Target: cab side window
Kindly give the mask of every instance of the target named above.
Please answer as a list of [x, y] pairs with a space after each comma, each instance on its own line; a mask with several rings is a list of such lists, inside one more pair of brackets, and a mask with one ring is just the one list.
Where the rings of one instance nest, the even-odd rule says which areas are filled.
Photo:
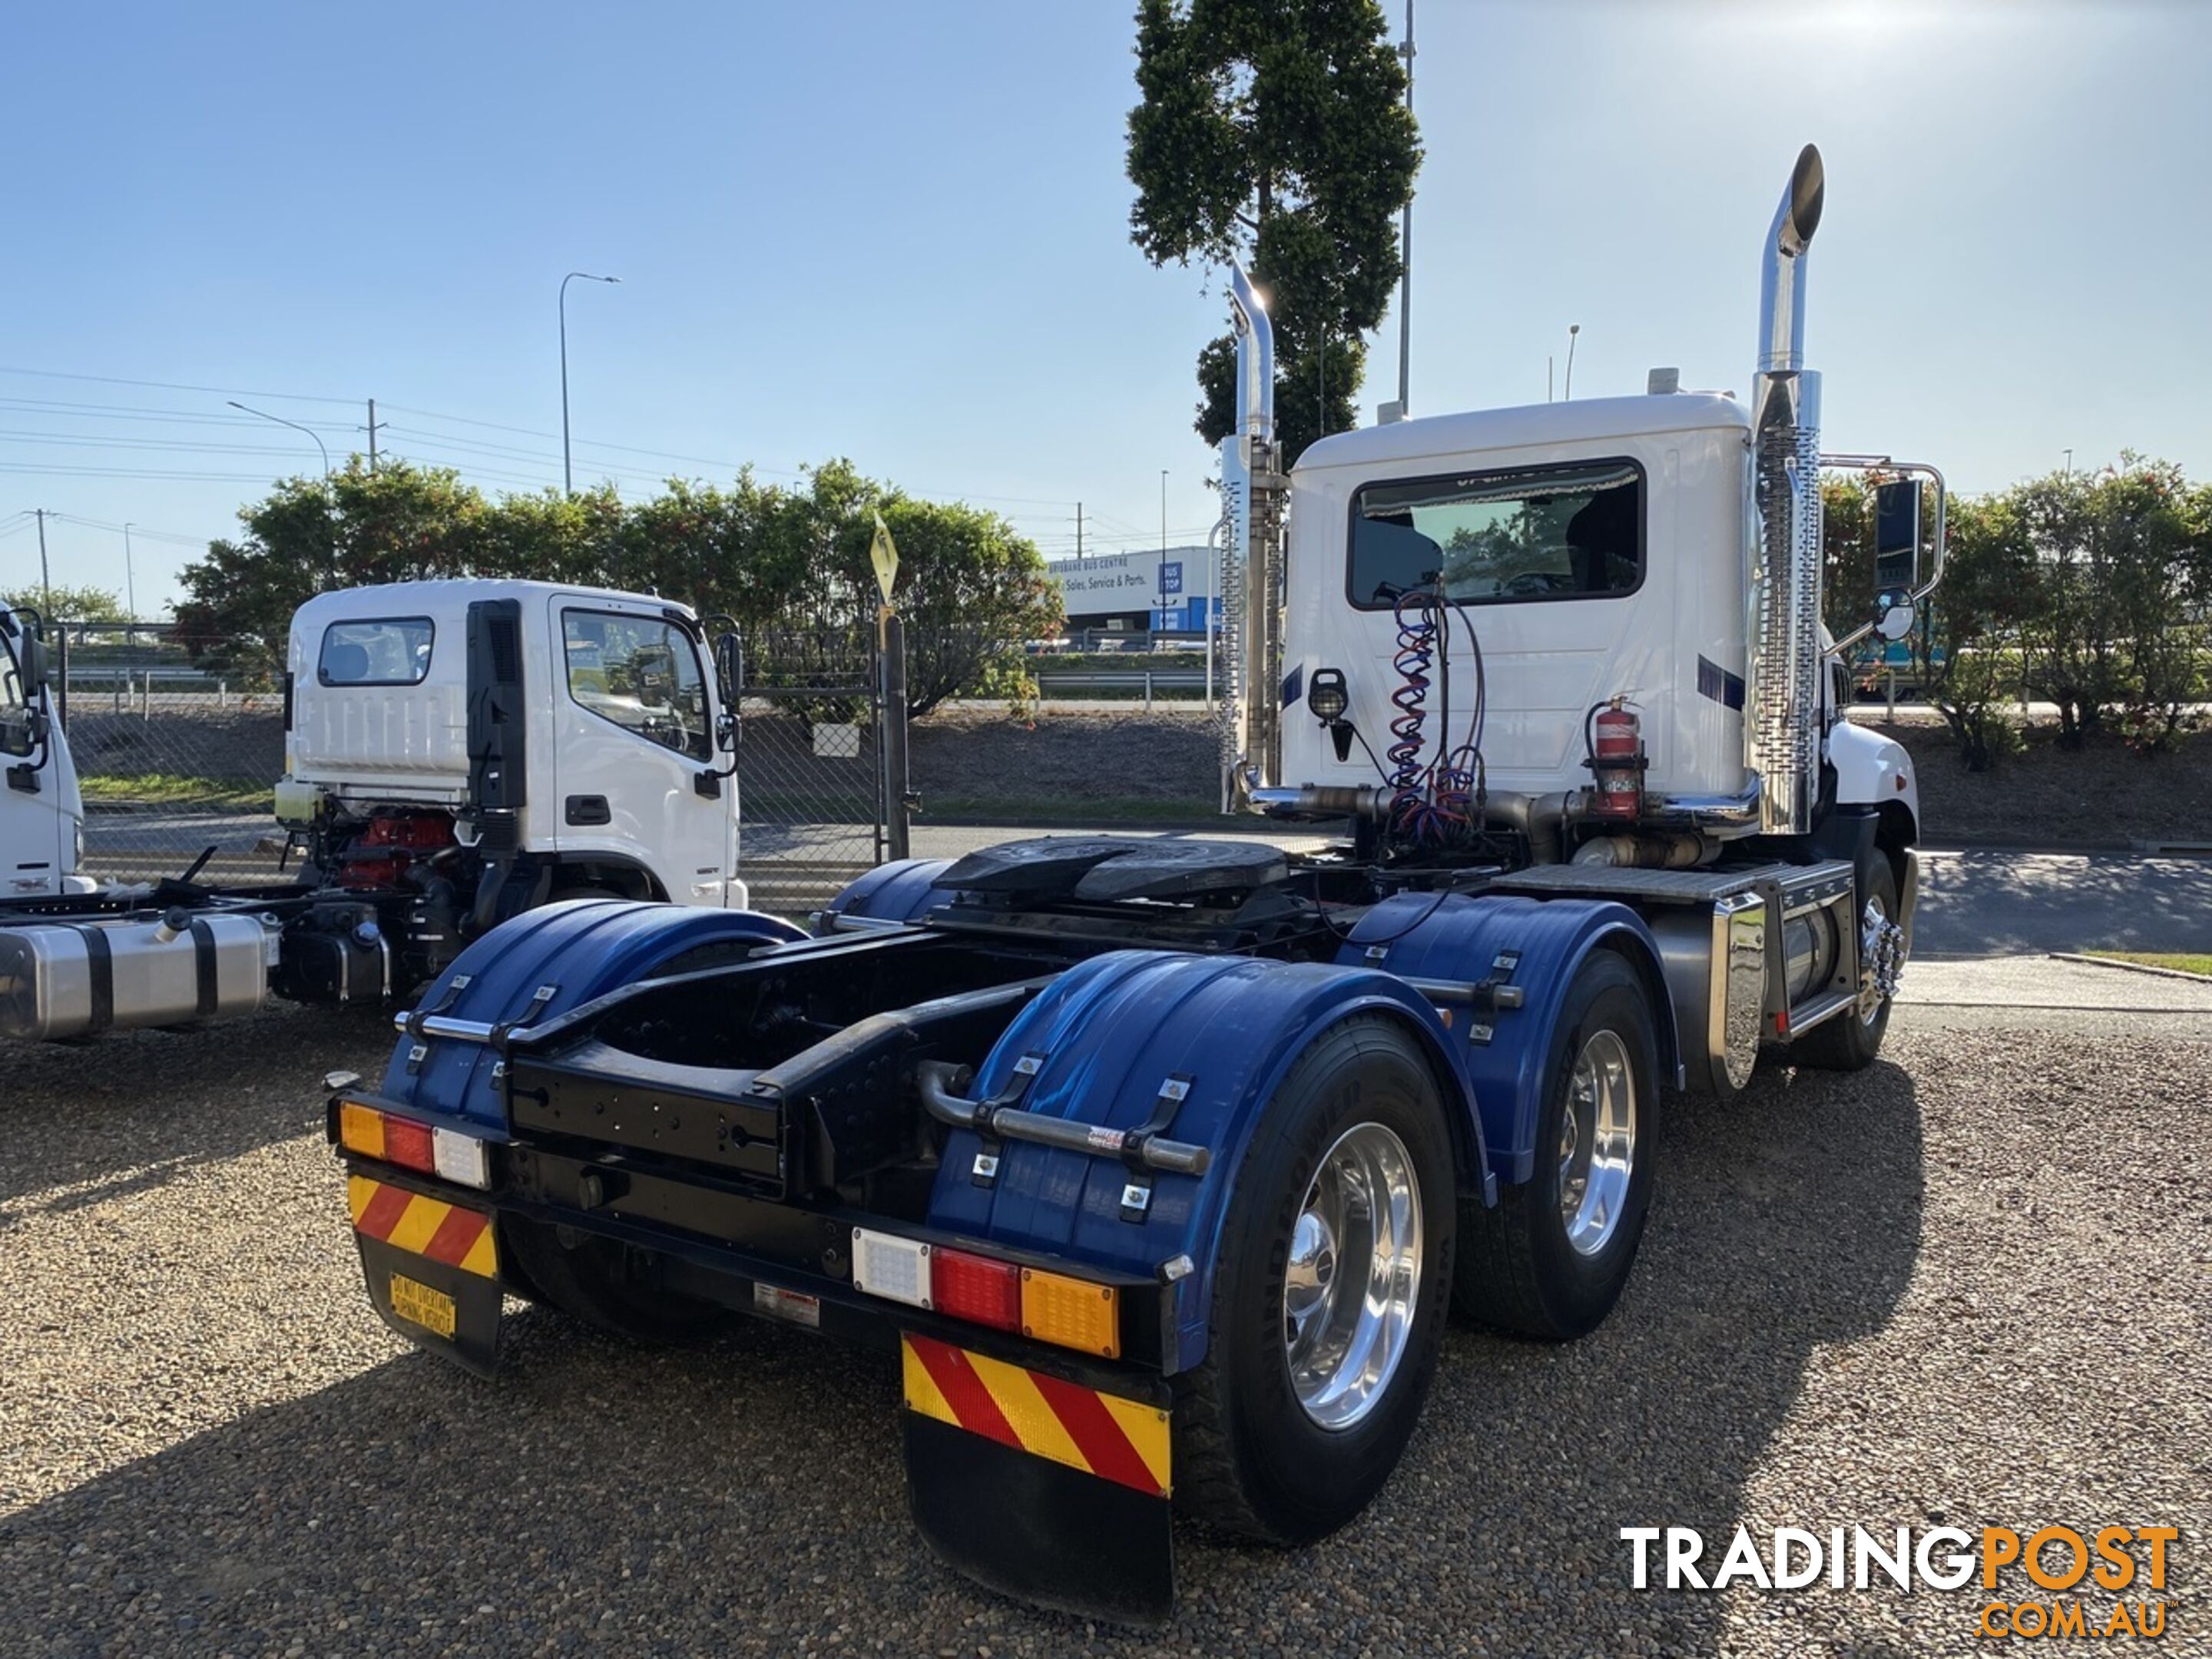
[[660, 617], [568, 608], [562, 612], [567, 684], [572, 699], [595, 715], [702, 762], [711, 755], [711, 736], [704, 678], [694, 643], [683, 629]]
[[428, 673], [434, 640], [434, 625], [428, 617], [371, 619], [334, 623], [326, 627], [319, 652], [316, 675], [324, 686], [410, 686], [422, 684]]

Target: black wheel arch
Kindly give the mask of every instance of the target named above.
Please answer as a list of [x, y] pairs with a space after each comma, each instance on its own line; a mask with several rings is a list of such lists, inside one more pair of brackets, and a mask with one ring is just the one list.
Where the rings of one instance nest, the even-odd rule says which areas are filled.
[[671, 897], [662, 883], [642, 862], [611, 854], [574, 856], [556, 855], [551, 863], [552, 880], [551, 899], [562, 898], [565, 889], [595, 888], [613, 891], [630, 899], [666, 902]]
[[1652, 943], [1642, 933], [1621, 927], [1600, 938], [1593, 949], [1619, 955], [1637, 972], [1649, 1002], [1657, 1047], [1659, 1087], [1679, 1091], [1683, 1085], [1683, 1064], [1679, 1032], [1662, 962]]
[[[1360, 1011], [1381, 1016], [1411, 1036], [1430, 1073], [1442, 1106], [1453, 1150], [1455, 1186], [1464, 1194], [1480, 1196], [1486, 1204], [1494, 1200], [1496, 1182], [1473, 1095], [1463, 1076], [1453, 1066], [1438, 1032], [1401, 1006], [1382, 1003]], [[1324, 1027], [1309, 1040], [1316, 1041], [1331, 1027]]]
[[1876, 810], [1875, 842], [1889, 859], [1901, 893], [1905, 884], [1904, 854], [1917, 844], [1919, 831], [1911, 809], [1902, 799], [1881, 802]]

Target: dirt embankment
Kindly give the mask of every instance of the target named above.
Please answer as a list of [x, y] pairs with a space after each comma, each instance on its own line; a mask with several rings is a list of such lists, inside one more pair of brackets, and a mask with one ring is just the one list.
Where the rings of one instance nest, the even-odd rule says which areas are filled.
[[1947, 727], [1931, 719], [1872, 726], [1904, 744], [1915, 762], [1927, 841], [1936, 844], [1961, 842], [2018, 845], [2126, 845], [2136, 842], [2212, 841], [2212, 730], [2185, 734], [2166, 753], [2140, 755], [2115, 740], [2102, 740], [2078, 751], [2061, 749], [2051, 726], [2027, 727], [2025, 749], [1981, 774], [1968, 771]]
[[1033, 722], [1013, 719], [997, 710], [977, 708], [941, 708], [911, 727], [909, 769], [929, 815], [948, 820], [1000, 817], [1091, 823], [1117, 819], [1200, 817], [1218, 810], [1218, 747], [1214, 728], [1200, 708], [1146, 712], [1109, 704], [1093, 711], [1041, 713]]
[[[945, 821], [1001, 819], [1094, 823], [1154, 817], [1164, 821], [1208, 817], [1216, 808], [1218, 750], [1212, 727], [1200, 709], [1046, 711], [1028, 723], [996, 711], [971, 708], [939, 711], [912, 728], [912, 769], [929, 815]], [[1932, 719], [1870, 726], [1903, 743], [1913, 759], [1923, 805], [1924, 839], [1932, 843], [2111, 846], [2141, 841], [2212, 840], [2212, 731], [2185, 735], [2170, 752], [2145, 757], [2113, 741], [2075, 752], [2059, 749], [2050, 728], [2031, 728], [2024, 751], [1978, 775], [1967, 770], [1947, 728]]]
[[[911, 770], [928, 817], [938, 821], [1099, 823], [1204, 821], [1218, 808], [1218, 744], [1212, 724], [1198, 707], [1105, 705], [1075, 711], [1058, 705], [1026, 721], [988, 707], [942, 708], [911, 727]], [[2144, 757], [2111, 740], [2077, 752], [2059, 749], [2050, 726], [2030, 727], [2023, 751], [1984, 773], [1968, 772], [1940, 720], [1867, 724], [1905, 744], [1915, 763], [1929, 842], [2108, 846], [2145, 841], [2212, 841], [2212, 730], [2184, 735], [2168, 753]], [[107, 801], [143, 797], [182, 805], [200, 793], [264, 811], [265, 791], [283, 769], [282, 717], [267, 702], [155, 708], [151, 720], [88, 698], [73, 710], [69, 735], [91, 793]]]

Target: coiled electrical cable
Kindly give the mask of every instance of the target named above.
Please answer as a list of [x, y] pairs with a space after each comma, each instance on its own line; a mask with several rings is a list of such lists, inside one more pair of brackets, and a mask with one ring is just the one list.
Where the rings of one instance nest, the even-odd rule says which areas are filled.
[[1392, 741], [1384, 750], [1389, 764], [1387, 782], [1391, 793], [1389, 818], [1395, 833], [1418, 839], [1420, 816], [1425, 808], [1429, 769], [1424, 765], [1425, 706], [1438, 631], [1435, 598], [1428, 590], [1416, 588], [1398, 594], [1393, 608], [1399, 637], [1392, 665], [1400, 679], [1389, 699], [1397, 711], [1389, 722]]

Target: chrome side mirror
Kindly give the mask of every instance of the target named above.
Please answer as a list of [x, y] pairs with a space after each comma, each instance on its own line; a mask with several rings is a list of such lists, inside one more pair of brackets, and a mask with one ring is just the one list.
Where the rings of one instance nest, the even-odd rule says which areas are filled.
[[1917, 621], [1917, 611], [1909, 589], [1887, 588], [1876, 595], [1873, 613], [1873, 630], [1876, 637], [1886, 642], [1893, 642], [1903, 639], [1911, 632]]

